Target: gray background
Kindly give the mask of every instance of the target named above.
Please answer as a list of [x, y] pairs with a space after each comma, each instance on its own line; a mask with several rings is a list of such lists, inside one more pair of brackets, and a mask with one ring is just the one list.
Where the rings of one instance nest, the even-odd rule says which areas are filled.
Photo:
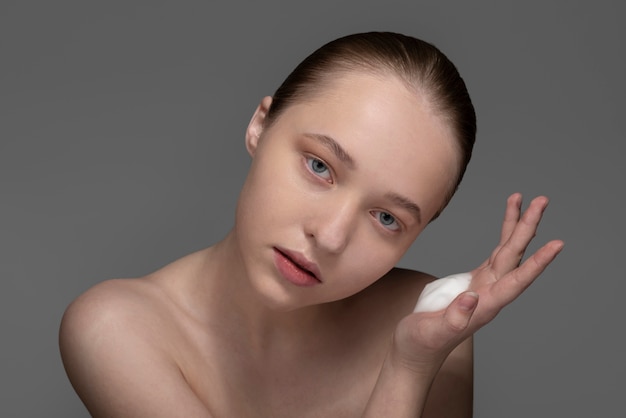
[[57, 347], [57, 330], [63, 310], [71, 300], [92, 285], [107, 278], [142, 275], [221, 238], [230, 228], [236, 197], [249, 162], [243, 143], [244, 128], [262, 95], [271, 94], [294, 65], [320, 44], [350, 32], [393, 29], [434, 42], [457, 64], [471, 92], [479, 118], [479, 135], [474, 157], [461, 189], [444, 215], [425, 232], [401, 264], [440, 275], [471, 269], [484, 259], [496, 242], [505, 199], [509, 193], [546, 194], [553, 199], [535, 245], [555, 237], [566, 240], [565, 251], [534, 286], [477, 336], [475, 409], [477, 417], [623, 417], [624, 362], [624, 249], [624, 134], [626, 54], [623, 3], [616, 1], [497, 1], [367, 2], [361, 1], [261, 2], [217, 4], [208, 1], [4, 2], [0, 3], [0, 315], [1, 326], [0, 415], [22, 417], [80, 417], [88, 415], [65, 377]]

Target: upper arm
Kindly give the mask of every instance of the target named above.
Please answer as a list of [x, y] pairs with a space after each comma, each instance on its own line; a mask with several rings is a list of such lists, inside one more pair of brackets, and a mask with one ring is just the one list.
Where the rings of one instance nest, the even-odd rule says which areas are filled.
[[189, 386], [175, 363], [163, 348], [164, 342], [159, 340], [159, 334], [155, 331], [155, 318], [148, 314], [131, 292], [119, 292], [114, 284], [102, 284], [93, 288], [73, 302], [65, 312], [60, 328], [59, 341], [63, 362], [70, 381], [92, 416], [121, 417], [210, 417], [208, 410]]
[[423, 418], [442, 417], [472, 417], [473, 411], [473, 338], [469, 337], [452, 351], [443, 364], [435, 378], [428, 396], [423, 414]]

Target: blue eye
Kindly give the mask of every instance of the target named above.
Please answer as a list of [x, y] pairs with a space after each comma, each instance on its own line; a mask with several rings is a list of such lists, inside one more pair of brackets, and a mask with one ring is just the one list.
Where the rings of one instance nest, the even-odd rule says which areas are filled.
[[329, 167], [321, 160], [313, 157], [306, 158], [308, 168], [316, 175], [328, 181], [331, 177]]
[[386, 212], [380, 211], [375, 211], [374, 214], [380, 224], [386, 228], [393, 231], [399, 230], [400, 226], [394, 216]]

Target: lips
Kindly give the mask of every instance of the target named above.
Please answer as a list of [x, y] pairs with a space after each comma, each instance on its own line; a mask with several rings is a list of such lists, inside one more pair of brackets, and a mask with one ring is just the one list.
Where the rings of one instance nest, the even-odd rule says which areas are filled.
[[306, 259], [302, 254], [284, 249], [280, 248], [274, 248], [275, 252], [275, 260], [276, 266], [279, 271], [286, 279], [295, 284], [301, 286], [310, 286], [321, 283], [321, 276], [318, 267], [313, 263]]

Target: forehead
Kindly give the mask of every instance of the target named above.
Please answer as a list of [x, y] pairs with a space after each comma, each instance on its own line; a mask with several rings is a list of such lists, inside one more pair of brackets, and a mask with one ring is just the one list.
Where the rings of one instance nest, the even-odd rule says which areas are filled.
[[[369, 72], [354, 70], [329, 75], [326, 82], [320, 84], [298, 103], [312, 111], [321, 119], [325, 118], [329, 122], [349, 119], [355, 122], [360, 122], [369, 131], [374, 124], [378, 129], [371, 133], [389, 139], [385, 142], [411, 147], [409, 143], [402, 144], [402, 139], [408, 139], [416, 145], [420, 145], [419, 138], [430, 138], [447, 145], [454, 146], [454, 136], [452, 128], [446, 120], [436, 111], [429, 93], [425, 88], [414, 87], [408, 82], [391, 72]], [[353, 125], [353, 129], [358, 129], [359, 125]]]
[[410, 91], [406, 82], [392, 75], [351, 72], [333, 77], [315, 94], [288, 108], [280, 118], [281, 124], [299, 135], [308, 133], [326, 135], [333, 138], [352, 156], [372, 188], [393, 186], [397, 191], [420, 199], [425, 206], [433, 205], [435, 212], [454, 183], [458, 171], [459, 157], [452, 131], [444, 119], [436, 114], [427, 98], [415, 91]]

